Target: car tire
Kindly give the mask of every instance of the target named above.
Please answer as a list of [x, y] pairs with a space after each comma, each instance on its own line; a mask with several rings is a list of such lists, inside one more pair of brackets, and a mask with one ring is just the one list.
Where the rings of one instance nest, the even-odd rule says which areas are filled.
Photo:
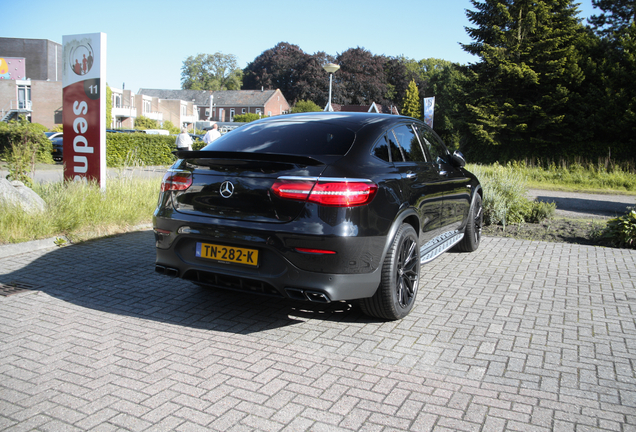
[[476, 193], [473, 205], [470, 212], [464, 234], [464, 238], [459, 242], [455, 248], [457, 251], [464, 252], [472, 252], [478, 249], [480, 242], [483, 223], [483, 215], [482, 200], [480, 195]]
[[363, 311], [367, 315], [388, 320], [397, 320], [403, 318], [409, 314], [414, 305], [418, 289], [420, 276], [420, 257], [417, 233], [411, 225], [403, 224], [398, 231], [383, 263], [381, 281], [379, 286], [373, 297], [361, 300], [360, 304]]

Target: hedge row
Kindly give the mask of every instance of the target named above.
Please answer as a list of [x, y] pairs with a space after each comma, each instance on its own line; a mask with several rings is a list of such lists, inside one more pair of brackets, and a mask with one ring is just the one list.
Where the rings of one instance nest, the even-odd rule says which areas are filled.
[[[108, 167], [171, 165], [176, 159], [172, 153], [176, 148], [175, 137], [171, 136], [140, 133], [106, 133], [106, 162]], [[38, 148], [37, 161], [47, 163], [54, 163], [51, 156], [52, 148], [51, 141], [47, 139], [43, 133], [44, 128], [39, 125], [27, 123], [20, 124], [0, 122], [0, 157], [5, 150], [11, 149], [11, 143], [21, 142], [25, 139], [38, 141]], [[200, 141], [196, 141], [193, 145], [193, 149], [200, 149], [204, 144]]]
[[140, 133], [106, 133], [106, 162], [108, 167], [171, 165], [176, 159], [172, 152], [176, 150], [175, 137], [171, 136]]
[[46, 163], [53, 163], [52, 154], [52, 145], [51, 141], [47, 139], [43, 132], [46, 130], [43, 126], [26, 122], [14, 122], [10, 123], [0, 122], [0, 159], [3, 159], [3, 155], [6, 156], [6, 152], [11, 150], [12, 144], [20, 144], [26, 140], [37, 142], [37, 149], [36, 161]]

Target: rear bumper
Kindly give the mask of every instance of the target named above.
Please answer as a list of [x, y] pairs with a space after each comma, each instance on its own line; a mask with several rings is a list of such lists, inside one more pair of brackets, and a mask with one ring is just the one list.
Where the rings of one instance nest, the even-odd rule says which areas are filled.
[[[199, 233], [177, 234], [173, 231], [169, 234], [155, 232], [157, 240], [156, 259], [156, 271], [164, 275], [179, 277], [200, 284], [257, 294], [272, 295], [287, 298], [324, 302], [372, 297], [380, 283], [381, 269], [377, 264], [385, 238], [336, 238], [332, 245], [341, 246], [347, 244], [342, 253], [327, 256], [301, 253], [284, 244], [291, 243], [271, 232], [260, 236], [253, 233], [240, 235], [235, 232], [229, 237], [216, 232], [217, 236], [203, 235]], [[204, 242], [259, 249], [259, 265], [255, 266], [221, 262], [195, 256], [197, 242]], [[299, 239], [296, 235], [292, 243], [297, 244]]]
[[189, 265], [181, 263], [162, 264], [169, 260], [162, 258], [158, 251], [157, 262], [155, 268], [157, 272], [168, 276], [179, 277], [203, 285], [248, 293], [324, 303], [333, 301], [352, 300], [373, 296], [379, 284], [380, 278], [380, 270], [369, 274], [353, 275], [332, 275], [309, 272], [291, 268], [280, 275], [247, 275], [225, 269]]

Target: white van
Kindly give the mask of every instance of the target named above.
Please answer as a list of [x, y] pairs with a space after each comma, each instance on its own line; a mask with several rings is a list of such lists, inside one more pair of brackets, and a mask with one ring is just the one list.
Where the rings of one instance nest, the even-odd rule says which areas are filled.
[[169, 131], [168, 130], [158, 129], [148, 129], [146, 130], [141, 130], [138, 132], [149, 134], [168, 135], [169, 135]]

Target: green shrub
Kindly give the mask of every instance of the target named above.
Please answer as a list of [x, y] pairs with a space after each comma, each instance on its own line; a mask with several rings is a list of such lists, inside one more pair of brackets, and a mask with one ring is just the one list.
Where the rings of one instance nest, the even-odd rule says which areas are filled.
[[316, 112], [322, 111], [322, 108], [312, 101], [306, 100], [299, 100], [294, 106], [291, 110], [291, 113]]
[[4, 155], [7, 151], [11, 151], [12, 145], [16, 143], [23, 143], [27, 140], [37, 147], [36, 154], [36, 162], [49, 163], [53, 163], [52, 156], [52, 144], [43, 133], [46, 129], [44, 126], [27, 122], [23, 117], [20, 121], [12, 121], [8, 123], [0, 122], [0, 155]]
[[605, 228], [600, 234], [600, 238], [599, 239], [601, 243], [607, 243], [615, 247], [636, 249], [636, 207], [630, 207], [625, 215], [609, 220]]
[[171, 121], [164, 121], [162, 125], [162, 129], [167, 130], [172, 134], [178, 134], [181, 132], [179, 128], [174, 125]]
[[486, 167], [479, 165], [471, 165], [468, 169], [480, 179], [484, 194], [483, 206], [484, 216], [484, 224], [489, 225], [500, 224], [504, 226], [517, 223], [537, 223], [552, 216], [556, 208], [555, 203], [547, 203], [529, 200], [527, 196], [526, 179], [524, 175], [510, 166], [505, 167], [496, 164]]
[[0, 159], [7, 162], [8, 179], [21, 181], [26, 185], [30, 187], [32, 184], [32, 177], [36, 162], [53, 163], [52, 154], [52, 144], [43, 133], [46, 129], [43, 125], [29, 123], [22, 118], [20, 121], [7, 123], [0, 122]]
[[248, 113], [244, 114], [236, 115], [234, 117], [234, 121], [237, 122], [241, 122], [245, 123], [254, 121], [258, 120], [262, 118], [263, 117], [258, 114], [254, 113]]
[[176, 150], [174, 137], [170, 136], [139, 133], [107, 133], [106, 162], [108, 167], [136, 166], [157, 165], [171, 165], [176, 160], [172, 152]]
[[135, 119], [134, 124], [134, 128], [139, 130], [150, 129], [160, 129], [159, 123], [155, 120], [148, 118], [144, 116], [140, 116], [136, 118]]

